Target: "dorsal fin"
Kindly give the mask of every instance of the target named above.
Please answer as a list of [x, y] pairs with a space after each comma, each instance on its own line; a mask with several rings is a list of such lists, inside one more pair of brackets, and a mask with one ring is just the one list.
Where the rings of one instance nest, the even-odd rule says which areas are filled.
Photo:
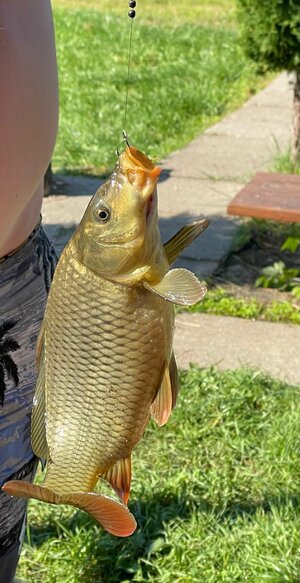
[[182, 252], [185, 248], [189, 246], [197, 237], [203, 233], [210, 223], [207, 219], [203, 219], [182, 227], [170, 240], [165, 243], [163, 247], [170, 266]]

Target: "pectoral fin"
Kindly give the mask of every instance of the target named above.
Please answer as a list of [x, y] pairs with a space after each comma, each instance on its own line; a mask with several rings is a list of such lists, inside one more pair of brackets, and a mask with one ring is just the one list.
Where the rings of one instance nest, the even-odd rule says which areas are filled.
[[115, 464], [104, 474], [101, 476], [108, 481], [114, 489], [123, 502], [127, 505], [129, 497], [131, 482], [131, 456], [127, 458], [120, 460]]
[[203, 233], [208, 226], [209, 222], [206, 218], [192, 223], [181, 228], [169, 241], [165, 243], [163, 247], [169, 263], [171, 265], [182, 252], [185, 248], [189, 246], [199, 235]]
[[199, 281], [195, 275], [188, 270], [179, 268], [169, 271], [159, 283], [150, 285], [149, 283], [143, 282], [144, 287], [168, 301], [175, 304], [182, 305], [193, 305], [203, 298], [207, 290], [205, 285]]
[[89, 514], [108, 532], [119, 537], [126, 537], [131, 535], [136, 529], [136, 521], [126, 506], [108, 497], [91, 492], [87, 493], [83, 493], [79, 492], [61, 495], [47, 488], [22, 481], [9, 481], [2, 488], [3, 491], [12, 496], [16, 496], [25, 499], [32, 498], [52, 504], [67, 504], [83, 510]]
[[174, 353], [172, 353], [169, 365], [165, 370], [161, 386], [160, 387], [155, 399], [152, 404], [150, 410], [152, 416], [159, 426], [166, 424], [169, 418], [170, 414], [176, 403], [179, 388], [177, 368]]

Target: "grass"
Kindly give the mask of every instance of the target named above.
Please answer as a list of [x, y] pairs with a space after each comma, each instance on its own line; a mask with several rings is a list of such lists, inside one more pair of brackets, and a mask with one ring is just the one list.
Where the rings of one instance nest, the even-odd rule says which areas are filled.
[[[235, 4], [234, 0], [194, 0], [191, 2], [188, 0], [158, 0], [137, 0], [136, 17], [136, 22], [149, 22], [159, 24], [172, 22], [173, 24], [192, 23], [198, 23], [202, 25], [218, 25], [235, 26]], [[101, 0], [101, 4], [98, 0], [53, 0], [53, 4], [54, 8], [61, 7], [87, 9], [94, 9], [104, 14], [115, 14], [122, 17], [127, 21], [128, 4], [122, 0]]]
[[24, 546], [18, 575], [36, 583], [115, 583], [119, 582], [202, 583], [295, 583], [299, 582], [300, 566], [299, 543], [300, 512], [299, 435], [300, 409], [299, 389], [274, 380], [260, 373], [246, 370], [225, 373], [193, 367], [181, 375], [182, 387], [178, 405], [165, 428], [157, 428], [152, 422], [134, 455], [134, 476], [130, 507], [137, 519], [139, 527], [136, 533], [127, 540], [114, 538], [100, 530], [88, 516], [62, 507], [53, 507], [36, 502], [30, 504], [27, 540]]
[[[207, 1], [204, 5], [213, 15], [213, 7], [218, 5], [215, 22], [205, 26], [197, 11], [203, 3], [189, 3], [185, 1], [181, 4], [189, 9], [193, 15], [187, 23], [171, 17], [166, 7], [164, 20], [134, 22], [134, 29], [128, 106], [127, 129], [131, 142], [158, 160], [189, 142], [193, 137], [240, 104], [266, 81], [255, 73], [255, 67], [244, 55], [238, 43], [236, 30], [221, 28], [218, 23], [221, 12], [227, 15], [226, 2], [213, 3], [211, 7]], [[61, 7], [67, 3], [57, 2], [54, 8], [60, 83], [60, 127], [57, 145], [54, 156], [54, 168], [70, 172], [86, 172], [104, 174], [110, 170], [116, 159], [115, 152], [121, 141], [121, 131], [124, 126], [125, 94], [127, 73], [129, 33], [130, 25], [127, 18], [119, 17], [118, 2], [111, 13], [100, 9]], [[181, 14], [182, 5], [177, 1], [175, 13]], [[94, 6], [93, 2], [83, 2], [83, 6]]]
[[300, 175], [300, 168], [299, 166], [295, 166], [291, 160], [291, 155], [290, 150], [289, 148], [286, 152], [282, 153], [278, 153], [276, 157], [275, 158], [273, 166], [273, 171], [275, 172], [287, 174], [293, 174]]
[[228, 316], [256, 320], [264, 320], [272, 322], [283, 322], [296, 324], [300, 324], [300, 307], [295, 300], [293, 304], [288, 301], [279, 301], [273, 300], [269, 305], [259, 301], [253, 297], [245, 298], [236, 297], [232, 294], [221, 287], [217, 287], [208, 291], [204, 299], [200, 302], [188, 308], [180, 308], [178, 312], [187, 311], [193, 313], [204, 313], [224, 316]]

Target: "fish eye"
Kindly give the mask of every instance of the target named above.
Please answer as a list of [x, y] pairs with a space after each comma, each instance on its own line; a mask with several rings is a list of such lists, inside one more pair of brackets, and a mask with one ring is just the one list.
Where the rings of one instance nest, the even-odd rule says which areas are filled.
[[95, 212], [95, 217], [98, 222], [106, 222], [110, 217], [110, 210], [106, 207], [99, 207]]

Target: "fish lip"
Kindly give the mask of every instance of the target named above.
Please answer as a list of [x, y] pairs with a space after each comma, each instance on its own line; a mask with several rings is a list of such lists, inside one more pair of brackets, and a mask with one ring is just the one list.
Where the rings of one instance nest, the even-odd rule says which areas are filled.
[[[129, 182], [141, 191], [148, 190], [150, 183], [155, 187], [159, 176], [162, 170], [163, 169], [155, 165], [151, 160], [140, 151], [133, 147], [127, 147], [119, 159], [119, 167], [122, 173], [126, 175]], [[145, 195], [148, 198], [147, 192]]]

